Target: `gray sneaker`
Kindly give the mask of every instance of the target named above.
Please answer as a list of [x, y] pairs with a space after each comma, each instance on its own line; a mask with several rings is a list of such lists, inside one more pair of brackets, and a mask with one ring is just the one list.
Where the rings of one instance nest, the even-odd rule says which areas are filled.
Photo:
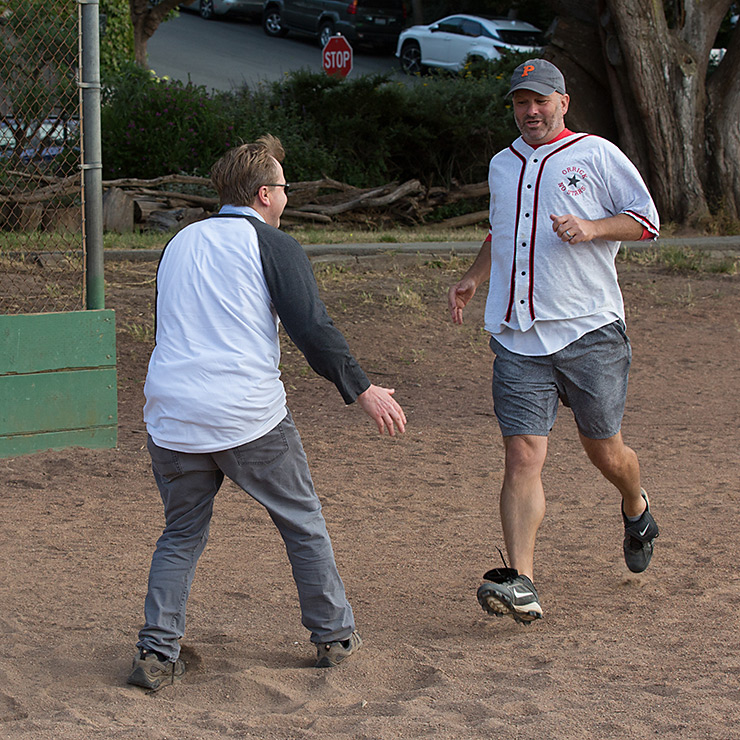
[[527, 625], [537, 619], [541, 619], [543, 615], [536, 590], [532, 582], [527, 576], [519, 574], [516, 569], [504, 567], [492, 569], [485, 574], [484, 578], [492, 582], [481, 585], [477, 592], [477, 598], [482, 608], [489, 613], [498, 616], [509, 615], [517, 622]]
[[624, 556], [626, 564], [630, 571], [637, 573], [643, 572], [649, 565], [653, 552], [654, 540], [659, 536], [659, 528], [650, 511], [647, 494], [642, 489], [642, 496], [646, 503], [646, 508], [639, 520], [631, 522], [626, 518], [622, 504], [622, 515], [625, 528], [625, 535], [623, 543]]
[[346, 640], [317, 644], [317, 661], [314, 667], [321, 668], [334, 667], [346, 659], [362, 647], [362, 640], [358, 632], [354, 631]]
[[179, 658], [175, 661], [163, 660], [156, 652], [140, 649], [138, 656], [133, 659], [132, 671], [128, 678], [127, 683], [155, 691], [178, 682], [184, 674], [186, 669], [184, 661]]

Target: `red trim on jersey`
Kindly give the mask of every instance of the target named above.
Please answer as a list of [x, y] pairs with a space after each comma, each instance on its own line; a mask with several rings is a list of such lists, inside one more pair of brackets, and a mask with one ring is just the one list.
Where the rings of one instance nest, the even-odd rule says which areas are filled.
[[[510, 320], [513, 308], [515, 287], [517, 251], [518, 247], [515, 227], [514, 240], [514, 244], [510, 283], [510, 297], [506, 315], [506, 321]], [[516, 213], [515, 224], [519, 223], [521, 208], [522, 188], [523, 180], [527, 162], [526, 158], [510, 145], [509, 149], [522, 161], [518, 184]]]
[[548, 145], [556, 142], [568, 136], [573, 135], [574, 132], [566, 128], [562, 132], [547, 142], [541, 144], [533, 145], [529, 144], [532, 148], [536, 149], [542, 146]]
[[628, 210], [623, 212], [635, 219], [639, 224], [643, 226], [643, 232], [640, 238], [640, 241], [645, 240], [651, 240], [657, 237], [659, 232], [658, 228], [647, 219], [643, 215], [630, 210]]
[[[540, 185], [545, 165], [548, 159], [590, 135], [585, 133], [584, 135], [570, 139], [560, 147], [546, 155], [541, 162], [535, 186], [534, 201], [532, 217], [532, 229], [530, 237], [529, 280], [529, 292], [528, 294], [531, 320], [535, 320], [535, 312], [533, 300], [534, 282], [534, 264], [536, 237], [537, 219], [539, 192]], [[516, 223], [518, 224], [518, 213]]]

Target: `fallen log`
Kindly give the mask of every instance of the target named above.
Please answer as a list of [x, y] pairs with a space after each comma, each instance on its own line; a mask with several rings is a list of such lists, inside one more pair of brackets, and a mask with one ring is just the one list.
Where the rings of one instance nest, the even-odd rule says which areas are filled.
[[307, 220], [319, 223], [332, 223], [332, 218], [327, 215], [319, 213], [305, 212], [294, 209], [287, 208], [283, 211], [283, 215], [287, 218], [293, 218], [301, 220]]
[[366, 200], [383, 193], [387, 190], [387, 186], [383, 186], [366, 192], [357, 197], [352, 200], [333, 205], [315, 205], [313, 204], [300, 207], [298, 210], [305, 212], [310, 212], [328, 215], [337, 215], [356, 208]]
[[173, 174], [150, 179], [124, 178], [109, 180], [103, 180], [102, 184], [104, 188], [109, 187], [154, 187], [158, 185], [173, 183], [202, 185], [212, 187], [210, 178], [195, 176]]
[[182, 193], [178, 191], [161, 191], [144, 188], [136, 191], [137, 193], [145, 196], [160, 197], [164, 199], [174, 199], [197, 205], [207, 209], [213, 210], [219, 206], [219, 199], [217, 198], [187, 193]]
[[104, 195], [103, 200], [103, 229], [106, 231], [120, 233], [129, 233], [133, 231], [134, 217], [134, 206], [131, 197], [121, 188], [114, 187], [107, 190]]

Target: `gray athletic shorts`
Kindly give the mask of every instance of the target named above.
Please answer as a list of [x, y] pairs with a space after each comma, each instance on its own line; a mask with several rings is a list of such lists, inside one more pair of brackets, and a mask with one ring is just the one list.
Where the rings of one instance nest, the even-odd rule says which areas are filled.
[[632, 351], [623, 322], [619, 320], [586, 334], [555, 354], [540, 356], [527, 356], [513, 353], [504, 348], [492, 336], [490, 345], [495, 355], [492, 384], [494, 408], [503, 436], [522, 435], [548, 436], [555, 422], [559, 400], [572, 409], [579, 430], [585, 437], [593, 439], [607, 439], [620, 431], [624, 411]]

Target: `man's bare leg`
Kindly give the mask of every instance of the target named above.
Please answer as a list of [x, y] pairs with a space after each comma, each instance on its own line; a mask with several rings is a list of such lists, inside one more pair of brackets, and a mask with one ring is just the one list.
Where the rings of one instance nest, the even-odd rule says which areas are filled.
[[648, 566], [652, 557], [655, 538], [659, 535], [659, 529], [650, 511], [646, 495], [640, 485], [640, 471], [638, 459], [633, 450], [624, 444], [620, 432], [612, 437], [602, 440], [589, 439], [581, 435], [581, 441], [591, 461], [601, 472], [622, 494], [622, 511], [625, 534], [623, 546], [625, 561], [631, 572], [642, 573]]
[[642, 496], [642, 490], [640, 482], [640, 468], [636, 453], [623, 442], [621, 431], [608, 439], [590, 439], [580, 434], [581, 442], [591, 462], [599, 469], [603, 476], [617, 488], [622, 496], [625, 516], [632, 517], [639, 516], [646, 509], [646, 503]]
[[517, 435], [504, 438], [505, 454], [505, 471], [500, 500], [500, 510], [504, 539], [511, 566], [531, 579], [533, 578], [533, 564], [536, 533], [544, 517], [546, 505], [541, 475], [547, 452], [548, 438], [543, 436], [525, 435]]

